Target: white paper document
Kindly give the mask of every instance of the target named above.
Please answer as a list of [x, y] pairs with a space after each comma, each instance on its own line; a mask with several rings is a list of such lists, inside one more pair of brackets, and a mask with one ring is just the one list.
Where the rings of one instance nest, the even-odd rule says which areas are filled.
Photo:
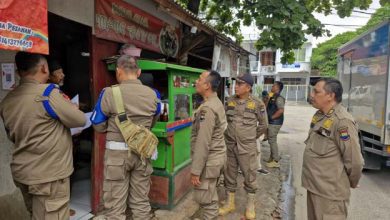
[[74, 96], [71, 100], [71, 102], [77, 105], [79, 105], [79, 95], [78, 94]]
[[92, 125], [90, 119], [90, 118], [92, 114], [92, 112], [87, 112], [89, 113], [85, 113], [84, 115], [86, 119], [86, 123], [85, 126], [76, 128], [71, 128], [71, 134], [72, 136], [78, 134], [79, 134], [84, 130], [88, 128]]

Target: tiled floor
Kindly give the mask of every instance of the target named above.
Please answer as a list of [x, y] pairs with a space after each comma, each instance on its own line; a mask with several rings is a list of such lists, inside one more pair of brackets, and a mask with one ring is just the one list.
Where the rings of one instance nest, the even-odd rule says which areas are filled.
[[94, 216], [89, 212], [91, 212], [90, 199], [91, 186], [90, 179], [82, 179], [84, 180], [80, 180], [73, 182], [71, 196], [70, 208], [74, 210], [76, 212], [74, 216], [70, 217], [70, 220], [85, 220], [89, 219]]

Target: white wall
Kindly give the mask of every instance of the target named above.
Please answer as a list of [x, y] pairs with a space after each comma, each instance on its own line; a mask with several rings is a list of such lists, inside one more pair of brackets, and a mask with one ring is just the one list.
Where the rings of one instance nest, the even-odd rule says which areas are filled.
[[123, 0], [126, 2], [142, 10], [147, 12], [152, 15], [160, 19], [176, 28], [179, 28], [180, 24], [180, 22], [176, 19], [164, 11], [160, 9], [158, 9], [158, 7], [157, 3], [156, 3], [151, 0]]
[[276, 72], [279, 73], [293, 73], [306, 72], [310, 73], [311, 69], [311, 65], [310, 61], [312, 54], [312, 36], [304, 36], [306, 37], [308, 41], [302, 46], [306, 51], [305, 52], [305, 61], [295, 61], [295, 63], [299, 63], [300, 67], [283, 68], [283, 64], [281, 63], [281, 59], [282, 55], [281, 51], [279, 48], [276, 52]]
[[48, 11], [49, 11], [55, 14], [77, 22], [88, 26], [93, 27], [94, 25], [94, 15], [95, 9], [94, 4], [94, 0], [48, 0]]
[[[88, 26], [93, 27], [94, 26], [95, 2], [94, 0], [48, 0], [48, 10], [53, 13], [66, 18], [80, 23]], [[142, 10], [147, 12], [152, 15], [177, 28], [179, 27], [180, 23], [174, 18], [170, 15], [163, 11], [157, 9], [157, 4], [150, 0], [126, 0], [124, 1]]]
[[[1, 152], [2, 151], [0, 155], [2, 155], [0, 161], [4, 161], [4, 154], [6, 154], [10, 153], [10, 148], [12, 145], [10, 141], [9, 141], [7, 137], [4, 129], [2, 120], [0, 120], [0, 145], [2, 148]], [[14, 57], [16, 53], [16, 51], [12, 51], [0, 50], [0, 71], [1, 69], [1, 63], [14, 63]], [[0, 103], [3, 99], [9, 92], [8, 90], [2, 90], [2, 85], [0, 85]], [[16, 83], [18, 83], [18, 77], [15, 77]], [[2, 82], [2, 75], [0, 78], [0, 82]], [[1, 192], [1, 187], [0, 189], [0, 194]], [[1, 170], [0, 173], [2, 173]]]
[[[27, 219], [27, 213], [20, 190], [16, 188], [13, 181], [10, 167], [10, 163], [12, 156], [13, 144], [8, 138], [5, 131], [3, 122], [0, 118], [0, 176], [1, 174], [0, 183], [0, 203], [3, 208], [0, 214], [0, 219]], [[12, 51], [0, 50], [0, 63], [13, 63], [16, 51]], [[2, 85], [0, 85], [0, 103], [5, 96], [10, 92], [6, 90], [2, 90]], [[16, 82], [18, 83], [18, 77], [15, 78]], [[0, 75], [0, 77], [0, 83], [2, 80]], [[1, 71], [1, 64], [0, 66], [0, 73]]]

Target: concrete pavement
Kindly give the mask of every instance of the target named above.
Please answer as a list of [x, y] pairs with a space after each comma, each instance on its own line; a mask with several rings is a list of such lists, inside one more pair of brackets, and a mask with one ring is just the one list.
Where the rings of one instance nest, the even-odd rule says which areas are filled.
[[[308, 132], [311, 119], [316, 110], [308, 105], [297, 105], [293, 103], [290, 103], [286, 106], [285, 123], [281, 130], [279, 141], [282, 154], [290, 155], [292, 165], [293, 181], [296, 195], [295, 200], [295, 220], [306, 220], [306, 190], [301, 187], [301, 173], [303, 152], [305, 147], [304, 141], [307, 137]], [[348, 220], [386, 219], [390, 219], [390, 168], [384, 168], [380, 171], [365, 171], [360, 182], [360, 188], [352, 190], [349, 209], [349, 215]]]

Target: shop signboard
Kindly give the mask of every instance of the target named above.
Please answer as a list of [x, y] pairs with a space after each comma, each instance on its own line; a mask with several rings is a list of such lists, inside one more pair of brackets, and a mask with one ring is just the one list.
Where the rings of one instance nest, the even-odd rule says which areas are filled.
[[160, 53], [172, 57], [176, 57], [179, 49], [179, 36], [180, 31], [156, 17], [130, 4], [120, 0], [97, 0], [95, 8], [95, 33], [97, 37], [123, 43], [131, 43], [141, 48]]
[[37, 0], [22, 1], [18, 0], [2, 0], [0, 3], [0, 49], [25, 51], [34, 53], [49, 54], [48, 35], [47, 8], [47, 1]]

